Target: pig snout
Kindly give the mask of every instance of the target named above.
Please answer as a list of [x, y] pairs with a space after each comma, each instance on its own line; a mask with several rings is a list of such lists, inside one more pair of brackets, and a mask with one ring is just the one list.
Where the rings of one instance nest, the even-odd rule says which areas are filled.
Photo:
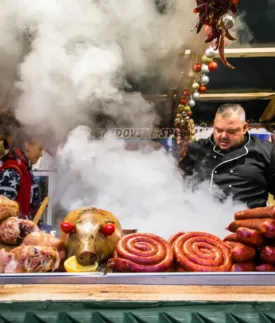
[[91, 265], [95, 264], [96, 260], [97, 260], [97, 256], [94, 252], [87, 250], [83, 251], [82, 251], [78, 254], [76, 256], [78, 263], [84, 266], [87, 265]]

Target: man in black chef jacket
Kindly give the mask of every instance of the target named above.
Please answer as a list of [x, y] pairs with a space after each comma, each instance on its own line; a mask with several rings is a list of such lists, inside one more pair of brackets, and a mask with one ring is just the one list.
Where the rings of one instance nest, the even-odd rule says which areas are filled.
[[221, 189], [225, 196], [231, 196], [236, 200], [246, 203], [249, 208], [262, 207], [267, 206], [268, 193], [275, 194], [275, 145], [270, 142], [258, 139], [248, 133], [248, 125], [246, 121], [245, 111], [240, 105], [232, 104], [225, 104], [220, 107], [216, 114], [214, 122], [213, 134], [207, 139], [201, 139], [196, 142], [191, 143], [187, 153], [181, 161], [179, 165], [187, 177], [192, 176], [192, 180], [197, 184], [206, 180], [210, 180], [210, 189], [212, 190], [216, 187]]

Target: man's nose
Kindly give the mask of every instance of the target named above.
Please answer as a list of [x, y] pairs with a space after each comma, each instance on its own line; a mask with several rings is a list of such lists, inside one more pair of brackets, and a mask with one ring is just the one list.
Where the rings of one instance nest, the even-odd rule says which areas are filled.
[[226, 138], [228, 137], [226, 132], [222, 132], [221, 137], [225, 139]]

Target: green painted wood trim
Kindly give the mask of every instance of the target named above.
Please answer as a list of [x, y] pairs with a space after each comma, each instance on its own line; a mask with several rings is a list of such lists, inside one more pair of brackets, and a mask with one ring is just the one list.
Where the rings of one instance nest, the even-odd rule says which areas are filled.
[[145, 323], [176, 323], [180, 322], [185, 323], [245, 323], [249, 322], [258, 323], [275, 323], [275, 303], [257, 302], [240, 302], [236, 303], [232, 302], [116, 302], [57, 302], [49, 302], [14, 302], [0, 303], [0, 323], [58, 323]]

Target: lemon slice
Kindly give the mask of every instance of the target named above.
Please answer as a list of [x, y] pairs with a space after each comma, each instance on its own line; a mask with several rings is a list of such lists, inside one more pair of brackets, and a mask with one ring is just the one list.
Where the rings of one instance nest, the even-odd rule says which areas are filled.
[[94, 272], [96, 271], [98, 267], [98, 263], [96, 262], [95, 264], [91, 265], [84, 266], [80, 265], [77, 261], [76, 256], [71, 256], [73, 257], [68, 258], [64, 263], [65, 270], [68, 272]]

